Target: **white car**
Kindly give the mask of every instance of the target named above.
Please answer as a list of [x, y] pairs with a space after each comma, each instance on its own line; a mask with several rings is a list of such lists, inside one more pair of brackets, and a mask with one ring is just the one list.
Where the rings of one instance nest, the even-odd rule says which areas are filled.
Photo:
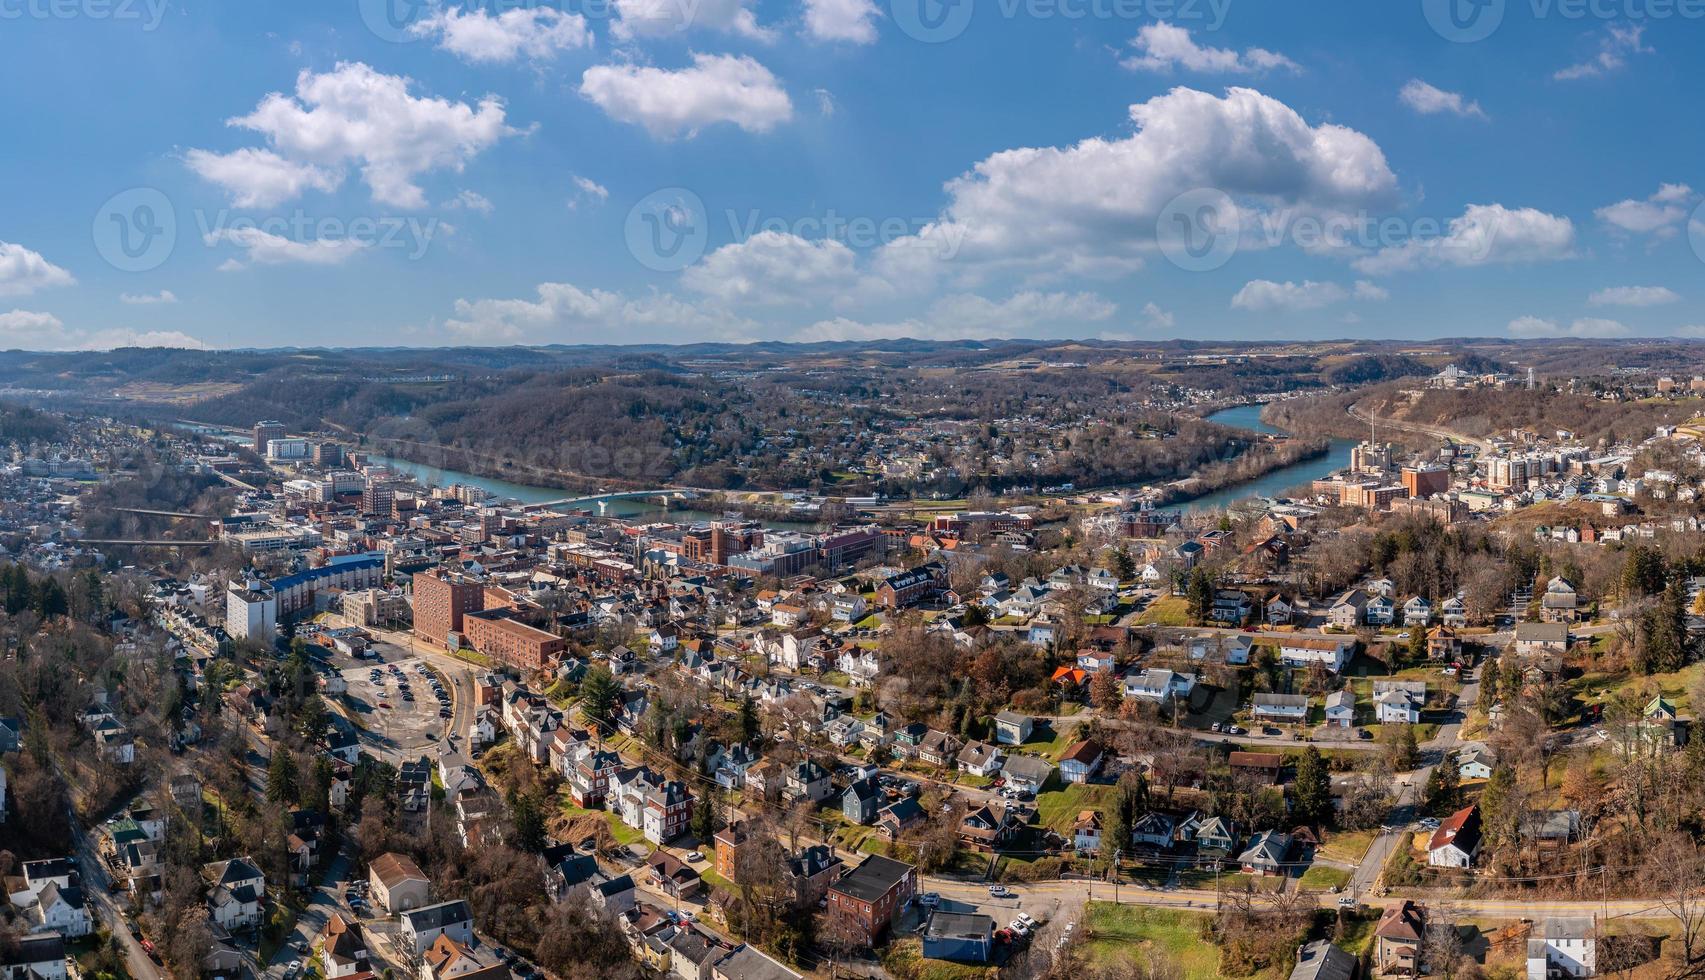
[[999, 884], [995, 884], [988, 887], [988, 894], [992, 897], [1001, 898], [1008, 897], [1013, 894], [1003, 885]]
[[686, 857], [687, 861], [694, 863], [702, 862], [706, 860], [705, 856], [702, 852], [694, 851], [687, 854]]
[[1027, 913], [1020, 911], [1016, 917], [1016, 921], [1023, 923], [1028, 928], [1034, 929], [1037, 925], [1037, 921]]
[[1026, 937], [1030, 935], [1031, 927], [1020, 919], [1014, 919], [1009, 925], [1009, 929], [1014, 933], [1022, 937]]

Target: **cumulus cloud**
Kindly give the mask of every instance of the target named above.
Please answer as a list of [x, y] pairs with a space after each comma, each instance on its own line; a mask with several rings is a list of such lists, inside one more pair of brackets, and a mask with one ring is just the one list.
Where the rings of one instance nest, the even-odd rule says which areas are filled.
[[613, 329], [656, 329], [659, 341], [673, 338], [686, 330], [734, 339], [748, 334], [755, 325], [724, 311], [700, 307], [667, 294], [653, 294], [637, 297], [599, 289], [585, 289], [569, 283], [542, 283], [537, 288], [537, 299], [505, 299], [457, 300], [454, 316], [445, 323], [447, 328], [462, 339], [481, 343], [564, 339], [572, 331], [607, 331]]
[[656, 138], [694, 137], [703, 127], [719, 123], [732, 123], [749, 132], [764, 133], [792, 119], [793, 105], [773, 73], [749, 56], [694, 54], [691, 67], [676, 70], [634, 65], [606, 65], [589, 68], [584, 74], [579, 93], [616, 120], [641, 125]]
[[178, 331], [139, 331], [117, 328], [94, 331], [85, 331], [68, 328], [60, 318], [48, 313], [14, 309], [9, 312], [0, 312], [0, 349], [43, 350], [109, 350], [128, 347], [159, 347], [208, 349], [204, 342]]
[[362, 63], [340, 63], [330, 73], [300, 72], [293, 97], [271, 92], [250, 114], [228, 120], [226, 124], [265, 135], [270, 148], [241, 150], [223, 155], [192, 149], [185, 157], [193, 171], [228, 190], [239, 207], [269, 207], [290, 199], [307, 189], [335, 190], [347, 166], [357, 166], [377, 203], [416, 210], [426, 205], [425, 193], [415, 182], [419, 176], [439, 169], [460, 172], [471, 159], [516, 131], [506, 123], [503, 102], [488, 94], [476, 105], [411, 94], [412, 80], [402, 76], [385, 75]]
[[21, 245], [0, 241], [0, 297], [28, 295], [40, 289], [76, 284], [76, 280], [68, 271], [48, 261], [40, 254]]
[[121, 302], [127, 305], [168, 305], [178, 303], [178, 298], [171, 290], [162, 290], [157, 293], [142, 294], [124, 293], [120, 296]]
[[442, 8], [415, 23], [411, 29], [417, 36], [436, 38], [438, 47], [471, 64], [508, 64], [524, 57], [536, 61], [549, 59], [563, 51], [590, 47], [593, 37], [584, 17], [547, 6], [510, 8], [494, 15], [481, 9]]
[[660, 37], [692, 30], [705, 30], [734, 35], [763, 42], [773, 41], [776, 36], [774, 30], [760, 25], [752, 8], [754, 0], [609, 0], [616, 14], [610, 33], [620, 41]]
[[245, 147], [227, 154], [192, 148], [185, 155], [185, 162], [198, 176], [225, 189], [236, 206], [248, 208], [269, 208], [297, 197], [309, 188], [329, 192], [341, 186], [343, 175], [339, 171], [288, 160], [271, 151]]
[[1093, 292], [1046, 292], [1026, 289], [998, 302], [978, 295], [965, 293], [946, 296], [932, 304], [927, 318], [931, 326], [953, 335], [1010, 336], [1017, 332], [1049, 325], [1072, 326], [1106, 321], [1118, 313], [1116, 304]]
[[1463, 216], [1453, 219], [1443, 235], [1429, 238], [1417, 237], [1358, 259], [1352, 264], [1360, 272], [1375, 275], [1427, 267], [1465, 267], [1498, 264], [1532, 263], [1565, 259], [1574, 256], [1575, 234], [1573, 223], [1568, 217], [1555, 216], [1532, 208], [1510, 209], [1498, 204], [1468, 206]]
[[741, 241], [720, 247], [683, 272], [682, 282], [687, 288], [725, 302], [764, 305], [810, 303], [852, 288], [858, 278], [856, 253], [844, 243], [832, 239], [808, 240], [786, 232], [766, 230]]
[[1597, 209], [1595, 215], [1618, 232], [1633, 235], [1650, 235], [1657, 238], [1669, 238], [1677, 234], [1688, 213], [1687, 205], [1695, 196], [1692, 188], [1685, 184], [1661, 184], [1654, 194], [1643, 200], [1628, 199]]
[[1629, 328], [1618, 321], [1594, 318], [1582, 318], [1565, 325], [1557, 322], [1529, 316], [1510, 321], [1507, 328], [1512, 336], [1527, 338], [1558, 337], [1587, 338], [1602, 338], [1624, 336], [1630, 333]]
[[1241, 53], [1232, 49], [1215, 48], [1198, 45], [1188, 29], [1165, 23], [1145, 25], [1130, 43], [1135, 53], [1120, 62], [1127, 69], [1157, 72], [1169, 72], [1178, 68], [1197, 73], [1249, 74], [1279, 69], [1299, 70], [1299, 66], [1285, 56], [1259, 48], [1250, 48]]
[[1461, 94], [1440, 89], [1420, 79], [1413, 79], [1404, 85], [1399, 94], [1400, 101], [1422, 115], [1445, 114], [1484, 119], [1489, 118], [1477, 102], [1468, 100]]
[[1382, 301], [1390, 297], [1386, 290], [1370, 282], [1359, 281], [1348, 289], [1336, 283], [1309, 281], [1298, 283], [1287, 281], [1282, 283], [1265, 280], [1255, 280], [1246, 284], [1232, 299], [1231, 307], [1252, 312], [1295, 311], [1317, 310], [1353, 299], [1365, 301]]
[[1560, 81], [1567, 81], [1598, 77], [1618, 71], [1625, 66], [1629, 55], [1653, 53], [1653, 49], [1643, 44], [1644, 27], [1639, 25], [1611, 25], [1606, 28], [1606, 36], [1601, 39], [1598, 53], [1589, 59], [1554, 72], [1553, 79]]
[[1633, 307], [1649, 307], [1679, 302], [1681, 297], [1673, 291], [1665, 287], [1610, 287], [1593, 292], [1588, 299], [1589, 305], [1602, 306], [1607, 305]]
[[807, 35], [815, 40], [864, 44], [872, 43], [877, 39], [876, 20], [881, 14], [873, 0], [805, 0], [805, 25]]
[[1396, 180], [1378, 144], [1360, 132], [1333, 124], [1311, 125], [1290, 107], [1251, 88], [1231, 88], [1221, 97], [1182, 87], [1129, 108], [1137, 132], [1122, 138], [1090, 138], [1068, 147], [1018, 148], [995, 153], [946, 185], [950, 200], [938, 219], [916, 235], [892, 243], [878, 260], [885, 273], [898, 279], [943, 272], [941, 262], [932, 262], [938, 243], [952, 242], [957, 266], [1006, 265], [1078, 275], [1118, 275], [1137, 267], [1156, 244], [1157, 221], [1169, 203], [1188, 191], [1214, 187], [1257, 213], [1262, 207], [1287, 208], [1294, 214], [1333, 214], [1383, 206], [1395, 196]]
[[1142, 325], [1150, 329], [1162, 330], [1174, 328], [1176, 321], [1174, 314], [1161, 308], [1156, 302], [1147, 302], [1142, 311]]
[[369, 242], [353, 239], [318, 240], [302, 242], [292, 240], [256, 227], [221, 228], [204, 235], [204, 243], [211, 248], [226, 243], [243, 251], [246, 262], [233, 258], [220, 267], [227, 272], [243, 268], [245, 264], [262, 265], [300, 264], [320, 266], [339, 265], [369, 246]]

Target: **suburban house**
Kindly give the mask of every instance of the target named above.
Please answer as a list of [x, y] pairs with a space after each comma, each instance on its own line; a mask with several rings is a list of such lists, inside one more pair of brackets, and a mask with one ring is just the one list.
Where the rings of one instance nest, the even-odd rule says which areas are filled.
[[1457, 756], [1459, 778], [1464, 780], [1475, 779], [1490, 779], [1497, 762], [1495, 754], [1487, 747], [1478, 743], [1465, 743], [1459, 750]]
[[1574, 623], [1579, 617], [1579, 599], [1577, 591], [1574, 586], [1561, 576], [1551, 578], [1541, 598], [1540, 607], [1540, 616], [1542, 621], [1548, 623]]
[[869, 825], [875, 822], [879, 810], [884, 798], [883, 790], [875, 777], [867, 777], [852, 782], [841, 795], [841, 807], [843, 815], [851, 822], [861, 825]]
[[1433, 867], [1466, 868], [1472, 867], [1480, 846], [1480, 819], [1477, 807], [1471, 805], [1458, 811], [1443, 821], [1433, 833], [1428, 845], [1428, 864]]
[[1280, 660], [1287, 667], [1303, 668], [1315, 664], [1320, 664], [1333, 674], [1341, 673], [1352, 657], [1356, 642], [1353, 638], [1290, 636], [1281, 641]]
[[1073, 834], [1074, 849], [1081, 854], [1092, 854], [1099, 851], [1102, 838], [1102, 822], [1100, 813], [1095, 810], [1084, 810], [1079, 813], [1074, 825]]
[[210, 886], [207, 901], [210, 916], [217, 925], [229, 932], [256, 927], [261, 923], [263, 911], [265, 878], [249, 858], [236, 858], [211, 864], [203, 868], [203, 878]]
[[1006, 758], [1002, 766], [1002, 772], [1006, 786], [1017, 792], [1039, 793], [1053, 771], [1053, 765], [1045, 759], [1029, 755], [1014, 755]]
[[1285, 723], [1301, 723], [1306, 721], [1308, 713], [1308, 698], [1303, 695], [1296, 695], [1265, 693], [1255, 693], [1252, 698], [1251, 714], [1257, 721], [1269, 721]]
[[328, 919], [322, 935], [321, 959], [324, 976], [330, 980], [368, 972], [370, 968], [368, 946], [359, 924], [334, 911]]
[[1237, 861], [1244, 873], [1261, 875], [1265, 877], [1285, 875], [1293, 846], [1293, 840], [1290, 835], [1274, 830], [1267, 830], [1251, 839], [1247, 848], [1238, 856]]
[[1352, 589], [1341, 595], [1328, 606], [1327, 619], [1329, 624], [1340, 629], [1352, 630], [1362, 624], [1368, 599], [1367, 594], [1359, 589]]
[[1157, 702], [1163, 702], [1173, 698], [1188, 698], [1198, 682], [1197, 675], [1158, 668], [1150, 668], [1127, 674], [1123, 683], [1125, 697]]
[[997, 747], [981, 741], [972, 741], [961, 750], [957, 757], [957, 766], [959, 770], [978, 777], [988, 778], [1001, 769], [1002, 757]]
[[1570, 640], [1570, 633], [1567, 623], [1519, 623], [1515, 631], [1515, 651], [1519, 657], [1542, 656], [1550, 654], [1559, 655], [1566, 653]]
[[1004, 710], [994, 716], [994, 735], [996, 743], [1002, 745], [1020, 745], [1029, 739], [1033, 731], [1033, 722], [1030, 716], [1010, 710]]
[[1377, 680], [1373, 682], [1373, 692], [1376, 709], [1376, 719], [1381, 723], [1396, 723], [1417, 724], [1421, 719], [1421, 712], [1426, 702], [1426, 685], [1425, 681]]
[[1198, 856], [1216, 861], [1222, 861], [1237, 852], [1237, 846], [1240, 839], [1233, 823], [1221, 817], [1216, 816], [1205, 819], [1196, 827], [1195, 836]]
[[1548, 919], [1527, 943], [1526, 976], [1531, 980], [1545, 980], [1558, 975], [1576, 978], [1596, 976], [1596, 925], [1591, 917], [1554, 917]]
[[1096, 741], [1092, 739], [1078, 742], [1069, 747], [1061, 757], [1059, 765], [1062, 780], [1069, 783], [1087, 783], [1100, 769], [1105, 759], [1105, 749]]
[[879, 835], [889, 842], [897, 841], [904, 832], [925, 822], [926, 815], [915, 797], [903, 797], [895, 802], [881, 809], [878, 813], [876, 828]]
[[1298, 961], [1290, 975], [1290, 980], [1355, 980], [1359, 965], [1356, 958], [1328, 940], [1322, 939], [1305, 944], [1298, 950]]
[[1408, 899], [1384, 911], [1375, 929], [1374, 965], [1381, 973], [1394, 976], [1417, 976], [1427, 972], [1422, 958], [1427, 924], [1425, 908]]
[[400, 937], [408, 949], [417, 955], [430, 948], [440, 935], [446, 935], [458, 943], [469, 945], [473, 940], [473, 926], [471, 913], [465, 901], [459, 899], [402, 912], [400, 919]]
[[369, 882], [372, 896], [382, 909], [393, 915], [426, 905], [430, 899], [430, 881], [408, 855], [387, 852], [370, 863]]
[[886, 931], [892, 918], [917, 892], [917, 874], [914, 866], [878, 855], [871, 855], [852, 870], [830, 885], [827, 895], [830, 907], [847, 916], [862, 932], [868, 944], [872, 944]]
[[1330, 727], [1349, 728], [1353, 726], [1355, 715], [1355, 694], [1349, 690], [1339, 690], [1327, 695], [1325, 703], [1325, 724]]
[[1433, 612], [1431, 602], [1423, 596], [1417, 595], [1407, 600], [1402, 608], [1403, 626], [1410, 628], [1425, 628], [1430, 624]]

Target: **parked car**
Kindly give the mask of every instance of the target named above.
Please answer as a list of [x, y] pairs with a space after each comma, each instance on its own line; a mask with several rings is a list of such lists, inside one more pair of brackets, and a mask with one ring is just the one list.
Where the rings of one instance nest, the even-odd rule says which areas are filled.
[[940, 898], [939, 894], [932, 892], [926, 892], [918, 895], [916, 900], [918, 905], [927, 908], [936, 908], [940, 903]]
[[686, 856], [687, 861], [695, 863], [706, 861], [705, 855], [699, 851], [691, 851]]
[[1020, 919], [1014, 919], [1009, 925], [1009, 929], [1015, 934], [1020, 937], [1028, 937], [1031, 931], [1031, 927]]
[[1013, 894], [1005, 885], [999, 884], [988, 885], [988, 893], [991, 897], [998, 898], [1002, 898], [1011, 897]]

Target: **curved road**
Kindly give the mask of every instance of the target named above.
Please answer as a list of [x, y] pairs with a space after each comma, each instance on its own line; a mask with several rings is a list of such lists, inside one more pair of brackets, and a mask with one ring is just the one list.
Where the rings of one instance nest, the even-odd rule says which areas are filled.
[[1489, 454], [1492, 449], [1490, 442], [1442, 427], [1413, 422], [1376, 417], [1359, 410], [1354, 403], [1346, 408], [1347, 414], [1358, 421], [1372, 425], [1383, 426], [1401, 431], [1430, 435], [1441, 439], [1472, 444], [1476, 446], [1481, 454]]

